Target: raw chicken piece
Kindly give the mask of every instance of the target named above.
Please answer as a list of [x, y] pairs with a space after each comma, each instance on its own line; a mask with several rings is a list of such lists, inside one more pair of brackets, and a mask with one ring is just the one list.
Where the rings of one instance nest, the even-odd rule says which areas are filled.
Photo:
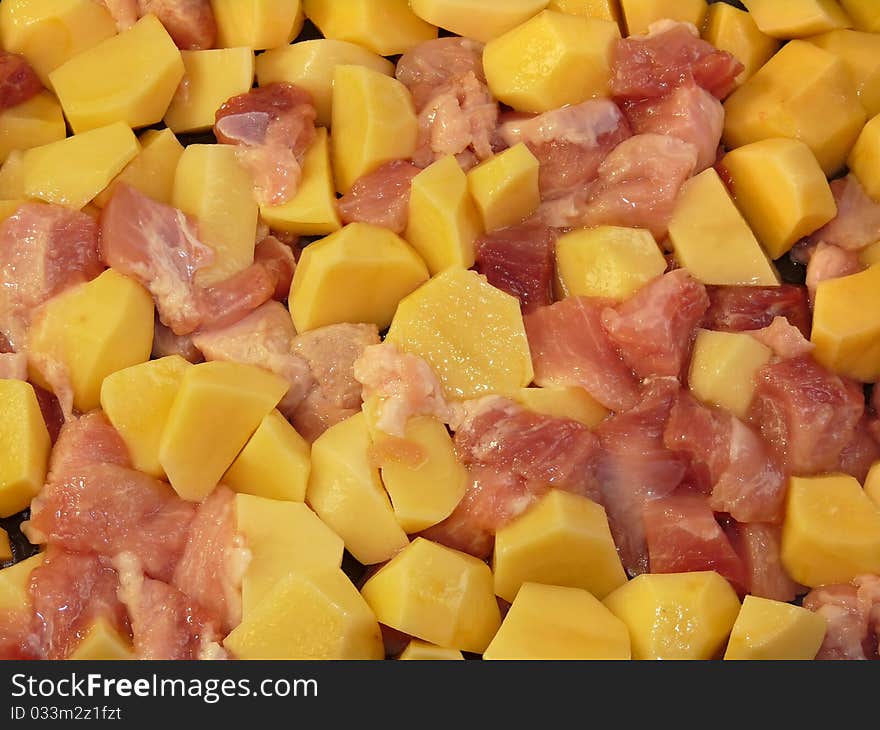
[[296, 265], [296, 260], [292, 247], [273, 235], [268, 235], [261, 238], [255, 247], [254, 254], [255, 263], [262, 266], [276, 282], [273, 298], [278, 301], [287, 301]]
[[827, 626], [826, 635], [816, 658], [823, 660], [862, 660], [878, 658], [878, 638], [880, 634], [880, 577], [873, 575], [864, 575], [855, 578], [852, 585], [834, 585], [815, 588], [805, 597], [803, 606], [826, 618]]
[[203, 50], [213, 48], [216, 42], [217, 28], [210, 0], [96, 0], [106, 7], [116, 22], [117, 29], [121, 32], [131, 28], [143, 15], [154, 14], [165, 28], [180, 50]]
[[771, 349], [776, 357], [782, 359], [788, 359], [810, 354], [814, 350], [814, 346], [795, 325], [791, 324], [785, 317], [777, 316], [770, 325], [761, 329], [750, 331], [750, 335], [763, 344]]
[[349, 192], [338, 201], [339, 212], [343, 223], [364, 222], [388, 228], [398, 234], [403, 234], [408, 224], [410, 191], [412, 180], [422, 170], [410, 162], [403, 160], [395, 160], [383, 164], [375, 170], [359, 178], [354, 184]]
[[880, 203], [869, 197], [858, 179], [853, 173], [845, 177], [831, 182], [831, 189], [837, 204], [838, 211], [836, 217], [822, 228], [812, 234], [808, 240], [813, 244], [821, 242], [852, 251], [856, 251], [880, 240]]
[[16, 106], [28, 100], [41, 92], [44, 88], [39, 78], [24, 56], [8, 52], [0, 49], [0, 111]]
[[812, 304], [814, 302], [817, 289], [821, 282], [850, 275], [862, 271], [864, 267], [859, 258], [857, 251], [850, 250], [820, 242], [811, 254], [807, 267], [806, 284]]
[[722, 286], [711, 286], [707, 288], [710, 300], [710, 306], [702, 323], [703, 328], [730, 332], [751, 331], [769, 327], [777, 317], [785, 317], [789, 322], [800, 330], [805, 337], [809, 338], [811, 326], [811, 315], [805, 286], [787, 285], [776, 287]]
[[173, 331], [161, 323], [157, 315], [154, 324], [154, 335], [152, 353], [152, 358], [160, 358], [173, 355], [177, 355], [194, 364], [204, 361], [204, 356], [194, 343], [191, 335], [175, 335]]
[[781, 526], [761, 522], [747, 523], [739, 523], [733, 522], [725, 528], [734, 548], [743, 561], [747, 575], [746, 587], [750, 593], [758, 597], [787, 602], [793, 601], [797, 596], [806, 592], [806, 588], [796, 583], [788, 574], [781, 562]]

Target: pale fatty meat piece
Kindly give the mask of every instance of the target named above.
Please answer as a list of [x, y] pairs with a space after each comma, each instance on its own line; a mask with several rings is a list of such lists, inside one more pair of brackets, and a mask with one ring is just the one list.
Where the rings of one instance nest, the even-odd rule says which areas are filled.
[[846, 177], [831, 181], [831, 189], [837, 205], [837, 215], [830, 222], [810, 236], [808, 241], [814, 244], [821, 242], [852, 251], [857, 251], [880, 240], [880, 203], [868, 196], [860, 182], [853, 173]]
[[774, 356], [780, 359], [788, 359], [810, 354], [816, 347], [805, 337], [802, 331], [783, 316], [776, 316], [769, 326], [748, 332], [752, 337], [772, 350]]

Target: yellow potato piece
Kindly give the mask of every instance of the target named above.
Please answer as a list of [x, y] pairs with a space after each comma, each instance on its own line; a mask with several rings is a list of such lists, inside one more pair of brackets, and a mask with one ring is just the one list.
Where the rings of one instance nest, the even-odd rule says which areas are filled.
[[267, 414], [271, 412], [287, 391], [289, 384], [285, 379], [255, 366], [219, 361], [199, 364], [187, 369], [181, 381], [160, 439], [159, 460], [176, 492], [184, 499], [199, 502], [211, 492]]
[[619, 0], [550, 0], [548, 9], [570, 14], [615, 21], [619, 23], [621, 19], [621, 12]]
[[8, 517], [28, 507], [31, 500], [43, 486], [51, 443], [33, 388], [28, 382], [0, 379], [0, 411], [4, 414], [0, 422], [0, 441], [5, 445], [0, 460], [0, 517]]
[[400, 301], [428, 279], [428, 271], [423, 261], [409, 244], [388, 229], [370, 224], [352, 223], [336, 233], [310, 245], [303, 251], [294, 275], [289, 298], [291, 314], [297, 331], [301, 332], [336, 323], [351, 322], [374, 323], [382, 330], [388, 326]]
[[[860, 262], [865, 266], [872, 266], [877, 263], [880, 263], [880, 240], [862, 249], [859, 255]], [[0, 175], [2, 175], [2, 171], [0, 171]]]
[[880, 510], [866, 495], [856, 479], [847, 475], [838, 474], [810, 478], [792, 477], [789, 484], [786, 514], [782, 530], [781, 560], [784, 566], [795, 581], [810, 587], [838, 583], [847, 583], [860, 574], [880, 572]]
[[724, 332], [705, 330], [699, 330], [694, 344], [688, 380], [690, 391], [702, 402], [724, 408], [741, 419], [746, 418], [756, 387], [755, 376], [758, 370], [770, 361], [773, 354], [771, 350], [747, 333]]
[[82, 208], [99, 194], [140, 151], [139, 143], [130, 128], [121, 121], [106, 126], [94, 129], [54, 142], [27, 150], [22, 158], [24, 192], [26, 196], [78, 209]]
[[731, 5], [719, 2], [709, 6], [702, 37], [720, 50], [728, 51], [743, 64], [744, 70], [736, 77], [736, 84], [742, 84], [747, 80], [776, 53], [781, 44], [778, 40], [762, 33], [750, 14]]
[[429, 272], [433, 275], [451, 266], [470, 268], [475, 262], [474, 242], [483, 232], [482, 221], [469, 191], [468, 178], [458, 164], [454, 156], [447, 156], [435, 162], [416, 176], [411, 183], [409, 207], [409, 217], [405, 237], [426, 262]]
[[540, 205], [539, 178], [539, 162], [524, 143], [520, 143], [481, 163], [467, 174], [468, 187], [482, 221], [484, 231], [491, 231], [516, 224], [532, 215]]
[[778, 276], [752, 231], [737, 208], [714, 168], [710, 168], [685, 183], [676, 205], [669, 227], [669, 235], [678, 263], [685, 268], [698, 280], [708, 285], [730, 285], [775, 286], [779, 284]]
[[120, 121], [133, 128], [145, 126], [161, 121], [183, 76], [184, 68], [180, 53], [170, 36], [155, 16], [149, 13], [131, 28], [75, 56], [51, 73], [50, 79], [73, 130], [78, 133]]
[[558, 418], [567, 418], [582, 423], [590, 428], [595, 427], [605, 419], [609, 413], [607, 409], [592, 398], [586, 390], [579, 386], [550, 388], [544, 387], [536, 387], [522, 388], [511, 396], [528, 409], [541, 414]]
[[859, 100], [857, 88], [842, 60], [833, 54], [805, 41], [796, 40], [788, 43], [745, 83], [725, 101], [724, 144], [731, 149], [772, 137], [786, 137], [801, 140], [811, 148], [826, 175], [830, 176], [840, 170], [866, 119], [865, 112]]
[[611, 51], [616, 40], [620, 39], [620, 30], [616, 22], [545, 10], [530, 20], [489, 42], [484, 51], [483, 61], [489, 88], [498, 99], [519, 111], [541, 113], [569, 104], [577, 104], [595, 96], [607, 96], [609, 92]]
[[628, 626], [632, 643], [632, 659], [679, 659], [706, 660], [717, 658], [724, 647], [739, 612], [740, 604], [735, 592], [727, 581], [714, 571], [667, 574], [642, 574], [622, 586], [604, 599], [605, 606]]
[[482, 657], [486, 660], [626, 660], [631, 658], [629, 631], [625, 623], [615, 616], [596, 598], [588, 592], [579, 588], [540, 584], [530, 582], [523, 584], [498, 631]]
[[339, 569], [314, 573], [290, 573], [282, 579], [224, 640], [224, 645], [237, 659], [310, 659], [378, 660], [384, 658], [384, 648], [379, 626], [374, 615], [344, 573]]
[[6, 160], [13, 150], [24, 150], [43, 145], [63, 139], [66, 135], [66, 126], [60, 104], [49, 92], [43, 92], [24, 102], [0, 112], [0, 163]]
[[500, 625], [500, 613], [492, 588], [492, 575], [487, 565], [474, 557], [418, 537], [366, 582], [361, 593], [382, 624], [445, 648], [481, 653], [485, 650]]
[[68, 658], [74, 660], [98, 661], [103, 660], [133, 660], [137, 658], [129, 640], [121, 635], [105, 618], [97, 618], [89, 627], [75, 649]]
[[29, 583], [30, 575], [33, 569], [41, 565], [44, 559], [44, 555], [40, 553], [4, 569], [0, 570], [0, 613], [24, 611], [31, 614], [31, 599], [29, 591]]
[[56, 382], [53, 375], [59, 365], [73, 390], [73, 405], [79, 411], [86, 412], [99, 407], [101, 387], [105, 378], [118, 371], [147, 361], [151, 354], [154, 324], [154, 305], [150, 295], [139, 283], [109, 268], [94, 280], [69, 289], [54, 297], [42, 307], [31, 326], [29, 348], [29, 373], [34, 382], [49, 390]]
[[12, 560], [13, 554], [8, 534], [4, 529], [0, 528], [0, 561]]
[[259, 85], [264, 86], [278, 82], [293, 83], [311, 94], [317, 113], [317, 124], [324, 127], [331, 125], [333, 78], [336, 67], [342, 65], [363, 66], [387, 76], [394, 76], [395, 68], [392, 62], [354, 43], [326, 38], [294, 43], [269, 50], [259, 55], [256, 60], [256, 74]]
[[762, 32], [773, 37], [783, 39], [800, 38], [836, 29], [847, 28], [851, 25], [850, 19], [836, 0], [742, 0], [744, 4]]
[[506, 0], [502, 2], [495, 0], [409, 0], [414, 13], [427, 22], [450, 31], [455, 34], [474, 39], [485, 43], [503, 34], [525, 22], [546, 8], [549, 0]]
[[378, 469], [370, 459], [371, 442], [364, 413], [358, 413], [324, 432], [313, 444], [311, 457], [312, 465], [307, 493], [307, 503], [328, 526], [344, 540], [346, 548], [361, 564], [370, 565], [386, 561], [408, 544], [407, 536], [397, 521], [390, 501], [381, 482]]
[[560, 237], [556, 244], [557, 276], [563, 292], [566, 296], [589, 296], [625, 300], [654, 278], [663, 274], [667, 266], [666, 260], [650, 232], [642, 229], [607, 226], [600, 226], [595, 228], [577, 229]]
[[314, 141], [306, 153], [303, 161], [301, 182], [295, 196], [280, 206], [260, 205], [260, 214], [264, 222], [275, 230], [306, 236], [328, 235], [339, 230], [342, 226], [337, 209], [335, 187], [330, 159], [329, 139], [326, 128], [317, 128], [317, 134]]
[[215, 257], [212, 263], [196, 272], [195, 280], [198, 285], [210, 286], [246, 269], [253, 261], [259, 208], [253, 195], [253, 183], [250, 176], [237, 160], [235, 148], [231, 145], [209, 144], [193, 144], [185, 148], [178, 162], [172, 193], [172, 205], [197, 219], [200, 240], [213, 249]]
[[344, 549], [343, 541], [304, 504], [295, 502], [284, 502], [246, 494], [238, 494], [235, 499], [236, 530], [244, 539], [251, 556], [242, 580], [242, 613], [246, 618], [271, 591], [274, 585], [291, 572], [313, 573], [340, 568]]
[[437, 37], [437, 28], [421, 19], [412, 11], [408, 0], [303, 0], [303, 7], [307, 16], [326, 38], [346, 41], [358, 44], [382, 56], [389, 56], [404, 53], [420, 43]]
[[708, 7], [706, 0], [620, 0], [622, 10], [626, 23], [628, 35], [635, 35], [647, 32], [649, 25], [657, 21], [667, 19], [691, 23], [699, 29], [702, 28]]
[[850, 30], [834, 30], [805, 39], [815, 45], [838, 56], [849, 70], [852, 80], [856, 86], [859, 99], [869, 116], [877, 115], [880, 111], [880, 35]]
[[826, 622], [822, 616], [801, 607], [748, 594], [744, 600], [738, 617], [733, 627], [724, 660], [814, 660], [826, 633]]
[[331, 156], [338, 193], [346, 194], [356, 180], [388, 161], [412, 157], [415, 150], [418, 131], [418, 124], [411, 95], [405, 86], [395, 79], [362, 65], [338, 65], [335, 69], [333, 78]]
[[168, 128], [177, 133], [205, 131], [213, 127], [217, 110], [230, 98], [248, 92], [252, 87], [254, 75], [254, 53], [249, 47], [235, 47], [211, 50], [182, 51], [181, 55], [184, 65], [185, 73], [180, 87], [171, 102], [163, 119]]
[[440, 379], [447, 397], [457, 399], [472, 398], [490, 394], [514, 394], [531, 382], [534, 374], [518, 300], [488, 284], [485, 278], [473, 272], [453, 267], [441, 273], [400, 302], [386, 339], [403, 350], [426, 360]]
[[457, 650], [443, 648], [417, 639], [412, 639], [398, 658], [402, 660], [464, 660], [462, 653]]
[[880, 32], [880, 8], [874, 0], [839, 0], [842, 6], [853, 22], [855, 28], [859, 30], [874, 33]]
[[880, 507], [880, 461], [873, 464], [866, 477], [864, 484], [864, 492], [879, 509]]
[[304, 14], [300, 0], [211, 0], [218, 33], [218, 46], [222, 48], [246, 47], [253, 50], [261, 50], [274, 48], [287, 44], [301, 32], [304, 20]]
[[850, 154], [848, 162], [850, 169], [856, 176], [867, 192], [874, 200], [880, 201], [880, 114], [872, 119], [866, 124]]
[[266, 416], [223, 477], [223, 482], [237, 492], [277, 500], [304, 501], [310, 469], [310, 446], [278, 411], [274, 410]]
[[611, 534], [606, 514], [602, 506], [585, 497], [558, 490], [552, 490], [521, 516], [497, 531], [493, 561], [495, 594], [512, 603], [521, 586], [530, 582], [584, 589], [601, 600], [627, 580]]
[[10, 200], [26, 198], [25, 187], [25, 177], [24, 152], [19, 150], [13, 150], [0, 167], [0, 199]]

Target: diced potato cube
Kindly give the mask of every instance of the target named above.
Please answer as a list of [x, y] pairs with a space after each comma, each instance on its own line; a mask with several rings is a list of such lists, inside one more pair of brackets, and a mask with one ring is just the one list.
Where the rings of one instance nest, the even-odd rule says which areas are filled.
[[343, 541], [304, 504], [296, 502], [281, 502], [247, 494], [238, 494], [235, 499], [236, 530], [243, 536], [251, 556], [242, 580], [242, 613], [246, 618], [271, 591], [274, 585], [291, 572], [309, 573], [340, 569], [344, 548]]
[[667, 262], [649, 230], [608, 226], [600, 226], [595, 228], [577, 229], [560, 237], [556, 244], [557, 275], [565, 296], [589, 296], [623, 300], [627, 299], [643, 286], [666, 270]]
[[78, 411], [85, 412], [99, 407], [101, 386], [106, 377], [118, 371], [147, 361], [151, 354], [154, 324], [154, 305], [150, 295], [139, 283], [109, 268], [95, 279], [62, 292], [45, 304], [37, 314], [31, 327], [29, 349], [29, 373], [34, 382], [49, 390], [58, 385], [54, 374], [60, 365], [73, 392], [73, 405]]
[[880, 377], [880, 304], [877, 294], [880, 283], [880, 266], [875, 265], [859, 273], [844, 277], [827, 280], [820, 283], [816, 292], [811, 340], [815, 346], [814, 355], [819, 362], [834, 372], [865, 382], [876, 382]]
[[424, 358], [437, 374], [449, 398], [462, 399], [491, 394], [514, 394], [531, 382], [534, 374], [519, 303], [515, 298], [490, 285], [485, 278], [473, 272], [453, 267], [441, 273], [400, 302], [386, 339], [405, 351]]
[[496, 0], [409, 0], [414, 13], [427, 22], [450, 31], [455, 34], [474, 39], [485, 43], [509, 31], [525, 22], [546, 8], [548, 4], [548, 0], [506, 0], [500, 3]]
[[880, 201], [880, 114], [872, 119], [866, 124], [850, 154], [848, 162], [850, 169], [856, 176], [868, 194], [877, 201]]
[[0, 198], [8, 200], [26, 198], [25, 187], [25, 177], [24, 152], [20, 150], [12, 150], [0, 167]]
[[811, 148], [826, 175], [831, 176], [841, 169], [865, 122], [866, 115], [858, 96], [857, 89], [844, 63], [835, 55], [804, 41], [789, 42], [745, 83], [725, 101], [724, 143], [729, 149], [773, 137], [787, 137], [801, 140]]
[[115, 35], [117, 30], [114, 19], [103, 5], [92, 0], [4, 0], [0, 5], [0, 44], [6, 50], [24, 55], [39, 76], [43, 84], [50, 87], [49, 74], [72, 57]]
[[70, 660], [98, 661], [103, 660], [136, 660], [133, 649], [129, 640], [121, 635], [105, 618], [98, 618], [91, 625], [85, 633], [76, 648], [69, 656]]
[[451, 660], [465, 660], [461, 651], [440, 647], [418, 639], [412, 639], [397, 659], [404, 660], [432, 660], [436, 661]]
[[500, 612], [492, 588], [492, 574], [485, 563], [471, 556], [418, 537], [368, 580], [362, 588], [362, 595], [382, 624], [445, 648], [481, 653], [485, 650], [500, 625]]
[[573, 386], [552, 388], [542, 387], [535, 387], [523, 388], [511, 395], [519, 402], [528, 409], [538, 413], [558, 418], [567, 418], [582, 423], [590, 428], [597, 426], [608, 416], [609, 411], [595, 400], [584, 388]]
[[853, 22], [855, 27], [859, 30], [874, 33], [880, 33], [880, 7], [876, 4], [875, 0], [840, 0], [841, 4]]
[[382, 56], [389, 56], [404, 53], [420, 43], [437, 37], [437, 28], [419, 17], [410, 8], [408, 0], [302, 0], [305, 13], [326, 38], [346, 41], [358, 44]]
[[857, 88], [859, 99], [869, 116], [877, 115], [880, 111], [880, 38], [879, 34], [848, 30], [835, 30], [805, 39], [811, 43], [838, 56], [849, 70], [851, 77]]
[[256, 366], [217, 361], [203, 363], [187, 369], [181, 381], [160, 440], [159, 460], [176, 492], [185, 500], [200, 501], [211, 492], [267, 414], [271, 412], [287, 391], [289, 383], [283, 378]]
[[524, 584], [517, 594], [501, 626], [483, 656], [485, 660], [626, 660], [631, 658], [629, 631], [627, 626], [590, 593], [579, 588], [540, 584], [530, 582]]
[[312, 465], [307, 493], [307, 502], [322, 520], [344, 540], [346, 547], [357, 560], [365, 565], [380, 563], [390, 558], [408, 543], [407, 536], [397, 521], [391, 504], [380, 479], [378, 468], [370, 460], [371, 444], [367, 424], [362, 412], [326, 430], [313, 444], [311, 458]]
[[252, 50], [261, 50], [274, 48], [288, 44], [301, 32], [305, 20], [300, 0], [211, 0], [218, 33], [218, 47], [225, 48], [246, 47]]
[[363, 223], [354, 223], [304, 249], [295, 272], [290, 291], [290, 310], [297, 331], [302, 332], [331, 324], [347, 322], [375, 323], [380, 329], [386, 328], [391, 321], [399, 302], [428, 279], [428, 271], [424, 263], [412, 247], [387, 228]]
[[741, 607], [736, 593], [728, 582], [715, 571], [640, 575], [619, 588], [604, 600], [605, 605], [628, 626], [632, 643], [632, 659], [681, 659], [706, 660], [717, 658], [724, 647]]
[[621, 32], [616, 22], [545, 10], [530, 20], [489, 42], [484, 51], [483, 61], [489, 87], [495, 96], [518, 111], [541, 113], [569, 104], [577, 104], [595, 96], [607, 96], [609, 92], [611, 51]]
[[251, 177], [238, 161], [233, 145], [195, 144], [186, 147], [178, 162], [172, 193], [172, 204], [198, 220], [200, 239], [214, 250], [215, 257], [212, 263], [196, 272], [195, 280], [198, 285], [209, 286], [244, 270], [253, 263], [253, 258], [259, 209], [253, 194], [253, 183]]
[[550, 0], [548, 9], [570, 14], [615, 21], [619, 23], [621, 19], [621, 12], [619, 0]]
[[744, 4], [762, 32], [773, 37], [783, 39], [800, 38], [836, 29], [850, 27], [850, 20], [836, 0], [742, 0]]
[[838, 474], [818, 477], [791, 477], [789, 485], [786, 514], [782, 530], [781, 560], [784, 566], [795, 581], [810, 587], [838, 583], [847, 583], [860, 574], [880, 572], [880, 509], [869, 499], [856, 479], [848, 475]]
[[12, 150], [24, 150], [61, 140], [66, 136], [66, 126], [60, 104], [49, 92], [42, 92], [29, 100], [0, 112], [0, 163], [6, 160]]
[[[880, 263], [880, 240], [878, 242], [871, 244], [860, 251], [859, 256], [860, 262], [865, 266], [872, 266], [877, 263]], [[0, 171], [0, 175], [2, 175], [2, 171]]]
[[626, 582], [626, 577], [602, 506], [584, 497], [560, 490], [552, 490], [522, 515], [497, 531], [493, 561], [495, 594], [512, 603], [522, 585], [530, 582], [581, 588], [601, 599]]
[[703, 38], [719, 49], [729, 52], [743, 64], [744, 69], [736, 78], [737, 84], [741, 84], [747, 80], [777, 52], [781, 42], [761, 32], [751, 15], [747, 12], [726, 3], [720, 2], [709, 6], [705, 27], [703, 33]]
[[181, 55], [184, 65], [185, 73], [180, 87], [171, 102], [164, 117], [165, 124], [176, 133], [205, 131], [213, 128], [216, 110], [230, 98], [245, 93], [251, 89], [254, 77], [254, 53], [249, 47], [234, 47], [211, 50], [182, 51]]
[[0, 460], [0, 517], [8, 517], [28, 507], [31, 500], [43, 486], [51, 443], [33, 388], [28, 382], [0, 379], [0, 410], [3, 414], [0, 424], [0, 441], [5, 445]]
[[165, 473], [159, 460], [160, 439], [182, 379], [191, 364], [177, 354], [142, 363], [113, 373], [105, 378], [101, 387], [100, 396], [101, 407], [126, 444], [135, 468], [157, 478], [164, 478]]
[[224, 645], [237, 659], [300, 659], [375, 660], [384, 658], [384, 647], [379, 626], [373, 613], [344, 573], [339, 569], [317, 573], [290, 573], [279, 581], [263, 599], [224, 640]]
[[474, 242], [482, 232], [482, 221], [469, 191], [468, 179], [453, 156], [446, 156], [425, 169], [412, 180], [409, 207], [409, 217], [405, 237], [424, 259], [432, 276], [451, 266], [458, 266], [466, 269], [473, 266], [475, 259]]
[[837, 215], [837, 207], [827, 180], [814, 155], [802, 141], [784, 138], [773, 138], [746, 145], [730, 152], [723, 159], [723, 164], [732, 181], [736, 203], [766, 251], [776, 260], [789, 251], [797, 241], [822, 227]]
[[26, 196], [78, 209], [82, 208], [100, 193], [140, 151], [139, 143], [130, 128], [121, 121], [108, 126], [90, 130], [61, 140], [27, 150], [23, 157], [23, 169], [24, 191]]
[[331, 154], [337, 191], [346, 194], [356, 180], [389, 160], [410, 158], [415, 151], [418, 131], [418, 124], [411, 95], [407, 88], [395, 79], [362, 65], [340, 65], [335, 67], [332, 100], [332, 119]]
[[621, 0], [621, 6], [629, 35], [635, 35], [647, 32], [649, 25], [657, 21], [667, 19], [691, 23], [699, 29], [702, 28], [708, 6], [706, 0]]
[[733, 628], [724, 658], [730, 660], [814, 660], [822, 643], [826, 630], [826, 623], [823, 616], [801, 607], [752, 595], [746, 595]]
[[44, 559], [44, 555], [40, 553], [4, 569], [0, 570], [0, 613], [24, 611], [31, 614], [31, 600], [29, 592], [29, 578], [33, 569], [41, 565]]
[[13, 554], [8, 534], [4, 528], [0, 528], [0, 561], [12, 560]]
[[303, 41], [269, 50], [259, 55], [256, 60], [256, 74], [260, 87], [279, 82], [292, 83], [310, 92], [317, 111], [316, 124], [325, 127], [331, 125], [333, 78], [336, 67], [342, 65], [363, 66], [387, 76], [394, 76], [394, 64], [387, 59], [354, 43], [326, 38]]
[[880, 507], [880, 461], [873, 464], [864, 482], [864, 492], [879, 509]]
[[274, 410], [266, 416], [223, 477], [223, 483], [237, 492], [271, 499], [302, 502], [305, 498], [310, 468], [310, 445], [278, 411]]
[[702, 402], [724, 408], [741, 419], [746, 418], [756, 387], [755, 376], [758, 370], [770, 361], [773, 352], [749, 334], [742, 333], [699, 330], [694, 344], [688, 380], [690, 390]]
[[132, 127], [142, 127], [161, 121], [183, 76], [184, 68], [180, 52], [156, 16], [148, 13], [131, 28], [73, 57], [50, 74], [50, 79], [73, 130], [78, 133], [120, 121]]
[[468, 187], [481, 217], [484, 230], [491, 231], [516, 224], [532, 215], [540, 205], [539, 178], [539, 162], [524, 143], [518, 144], [492, 157], [471, 170], [467, 175]]
[[676, 205], [669, 227], [669, 235], [678, 263], [685, 268], [698, 280], [707, 285], [730, 285], [775, 286], [779, 284], [778, 276], [747, 223], [737, 208], [714, 168], [710, 168], [685, 183]]
[[326, 128], [318, 128], [316, 138], [306, 153], [303, 161], [301, 182], [295, 196], [285, 203], [277, 206], [260, 205], [260, 214], [264, 222], [275, 230], [306, 236], [328, 235], [337, 231], [342, 227], [336, 203], [336, 191], [330, 160], [329, 140]]

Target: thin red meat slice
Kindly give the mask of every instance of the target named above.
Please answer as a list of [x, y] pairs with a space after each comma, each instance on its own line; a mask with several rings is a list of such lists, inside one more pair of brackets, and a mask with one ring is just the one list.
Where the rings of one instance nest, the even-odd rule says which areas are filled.
[[768, 364], [759, 370], [756, 376], [756, 388], [749, 414], [750, 421], [759, 428], [764, 438], [778, 453], [789, 473], [800, 475], [808, 475], [832, 471], [838, 467], [842, 451], [852, 440], [865, 410], [865, 401], [861, 387], [854, 382], [831, 373], [808, 355]]
[[851, 585], [840, 584], [815, 588], [805, 598], [802, 605], [825, 618], [827, 625], [826, 635], [816, 658], [822, 660], [862, 660], [878, 658], [878, 637], [880, 633], [880, 577], [873, 575], [864, 575], [856, 578]]
[[194, 364], [204, 361], [204, 356], [193, 342], [192, 335], [175, 335], [173, 331], [161, 323], [157, 315], [154, 325], [154, 334], [152, 352], [152, 358], [159, 358], [176, 355]]
[[523, 313], [528, 313], [542, 306], [550, 305], [553, 300], [553, 284], [555, 269], [555, 232], [551, 228], [535, 223], [527, 223], [493, 231], [476, 241], [476, 268], [494, 286], [516, 297], [520, 302]]
[[422, 170], [406, 160], [395, 160], [383, 164], [373, 171], [359, 178], [354, 184], [349, 192], [338, 201], [339, 212], [343, 223], [364, 222], [388, 228], [398, 234], [403, 234], [408, 224], [410, 191], [412, 180]]
[[609, 303], [605, 300], [583, 297], [570, 297], [553, 305], [539, 308], [524, 317], [524, 321], [535, 371], [534, 382], [542, 386], [581, 386], [604, 406], [615, 411], [627, 410], [637, 403], [639, 396], [637, 379], [623, 360], [602, 325], [602, 313]]
[[296, 265], [296, 261], [293, 250], [289, 245], [273, 235], [267, 235], [257, 244], [254, 251], [254, 261], [266, 270], [275, 281], [275, 289], [273, 293], [273, 299], [280, 301], [287, 301]]
[[794, 581], [787, 572], [781, 562], [781, 528], [777, 525], [759, 522], [749, 523], [738, 523], [731, 521], [725, 530], [735, 550], [742, 560], [747, 574], [746, 591], [758, 597], [787, 602], [793, 601], [798, 595], [805, 593], [807, 589]]
[[0, 111], [16, 106], [28, 100], [41, 92], [44, 88], [39, 78], [24, 56], [0, 50]]
[[204, 50], [214, 48], [217, 37], [217, 27], [210, 0], [138, 0], [140, 17], [151, 12], [158, 18], [180, 50]]
[[830, 186], [838, 208], [836, 217], [809, 237], [809, 241], [813, 243], [821, 242], [852, 251], [856, 251], [880, 240], [880, 203], [868, 196], [859, 180], [853, 173], [846, 177], [832, 181]]
[[862, 271], [864, 267], [859, 258], [857, 250], [850, 250], [820, 242], [812, 252], [807, 266], [806, 283], [811, 303], [815, 300], [816, 291], [821, 282], [850, 275]]
[[751, 336], [772, 350], [775, 356], [782, 359], [794, 358], [809, 354], [814, 350], [814, 345], [805, 337], [801, 330], [784, 317], [775, 317], [769, 326], [761, 329], [750, 331]]
[[809, 338], [811, 327], [811, 316], [806, 287], [786, 284], [778, 287], [720, 286], [711, 286], [707, 288], [710, 300], [710, 306], [702, 323], [703, 328], [729, 332], [734, 332], [758, 330], [770, 326], [776, 317], [785, 317], [789, 322], [800, 330], [805, 337]]
[[654, 375], [679, 377], [687, 363], [696, 328], [709, 306], [709, 300], [704, 286], [690, 276], [686, 270], [679, 269], [656, 278], [644, 286], [632, 297], [618, 306], [605, 309], [602, 315], [602, 322], [611, 339], [618, 347], [625, 361], [641, 379]]

